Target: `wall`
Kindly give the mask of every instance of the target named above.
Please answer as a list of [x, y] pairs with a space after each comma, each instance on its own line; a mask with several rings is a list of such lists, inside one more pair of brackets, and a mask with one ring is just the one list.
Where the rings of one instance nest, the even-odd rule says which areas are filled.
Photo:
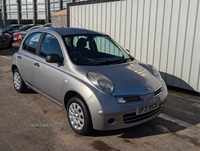
[[59, 11], [55, 13], [52, 13], [51, 16], [51, 26], [54, 27], [67, 27], [67, 10], [65, 9], [60, 11]]
[[200, 10], [199, 12], [200, 4], [200, 0], [123, 0], [121, 1], [93, 3], [72, 4], [68, 5], [69, 13], [69, 27], [81, 27], [94, 30], [101, 31], [109, 35], [127, 49], [129, 49], [131, 54], [137, 59], [143, 62], [156, 66], [161, 72], [163, 77], [167, 84], [178, 87], [190, 90], [194, 90], [200, 92]]
[[[1, 16], [1, 12], [0, 15], [0, 27], [3, 28], [4, 28], [3, 21]], [[5, 24], [6, 22], [6, 26], [10, 25], [11, 23], [11, 21], [10, 20], [6, 20]]]

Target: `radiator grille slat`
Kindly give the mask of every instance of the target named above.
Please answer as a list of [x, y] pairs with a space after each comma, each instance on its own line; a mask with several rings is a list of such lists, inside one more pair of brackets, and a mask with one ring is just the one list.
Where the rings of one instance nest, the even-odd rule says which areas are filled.
[[162, 88], [161, 87], [154, 92], [154, 97], [162, 93]]

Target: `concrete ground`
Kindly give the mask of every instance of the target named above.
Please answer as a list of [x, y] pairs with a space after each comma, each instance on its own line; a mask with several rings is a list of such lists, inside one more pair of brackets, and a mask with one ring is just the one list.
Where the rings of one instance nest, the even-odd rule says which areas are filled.
[[124, 151], [137, 150], [135, 151], [152, 150], [168, 150], [172, 151], [183, 150], [190, 150], [195, 151], [200, 150], [200, 96], [180, 91], [169, 89], [169, 94], [168, 101], [164, 110], [158, 117], [146, 123], [133, 127], [119, 130], [102, 132], [100, 131], [94, 131], [88, 136], [81, 136], [73, 132], [68, 123], [66, 112], [63, 108], [54, 103], [43, 96], [31, 90], [24, 94], [17, 93], [14, 88], [12, 81], [11, 62], [12, 55], [18, 48], [16, 43], [12, 49], [0, 49], [0, 150], [4, 151], [11, 150], [23, 151], [34, 150], [34, 151], [41, 150], [91, 150]]

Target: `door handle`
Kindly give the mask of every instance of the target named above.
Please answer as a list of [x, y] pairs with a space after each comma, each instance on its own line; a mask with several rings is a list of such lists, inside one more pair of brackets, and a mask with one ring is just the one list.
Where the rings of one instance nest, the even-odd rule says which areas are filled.
[[40, 67], [40, 64], [38, 63], [34, 63], [35, 66]]
[[22, 57], [21, 56], [17, 56], [17, 58], [22, 59]]

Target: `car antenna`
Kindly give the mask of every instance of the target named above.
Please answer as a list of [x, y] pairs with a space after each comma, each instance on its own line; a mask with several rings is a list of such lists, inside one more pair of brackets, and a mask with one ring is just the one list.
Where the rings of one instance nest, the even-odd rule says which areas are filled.
[[83, 26], [77, 21], [79, 20], [77, 20], [70, 14], [71, 17], [83, 28]]

